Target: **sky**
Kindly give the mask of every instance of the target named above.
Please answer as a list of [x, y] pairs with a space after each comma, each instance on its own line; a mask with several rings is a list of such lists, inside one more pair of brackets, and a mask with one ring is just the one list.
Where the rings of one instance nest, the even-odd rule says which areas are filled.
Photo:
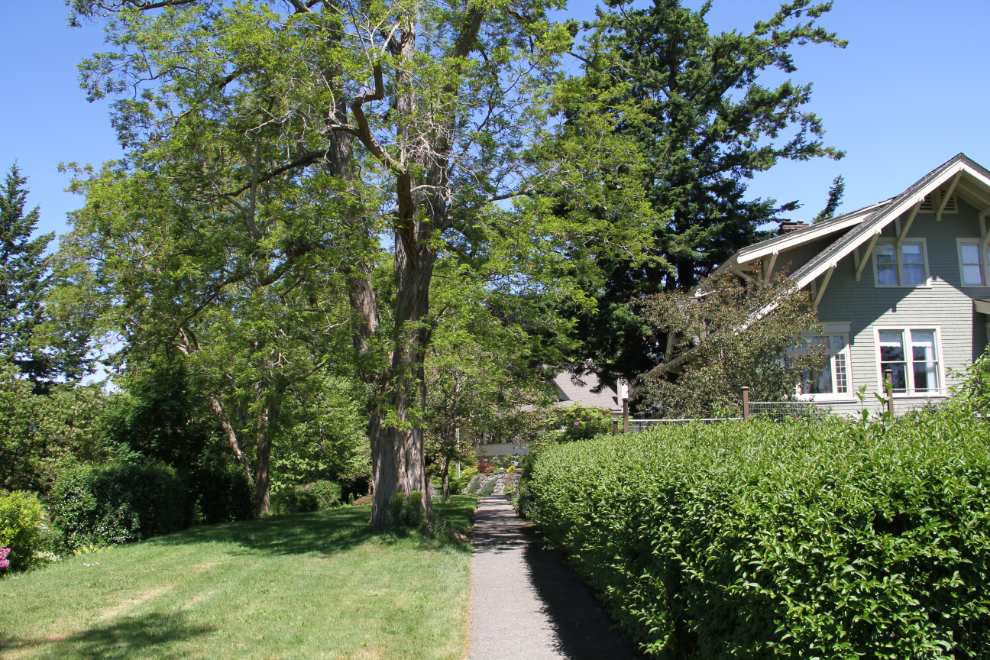
[[[748, 196], [799, 201], [805, 206], [791, 215], [795, 219], [811, 219], [824, 206], [832, 179], [842, 173], [847, 183], [842, 213], [895, 195], [959, 151], [990, 167], [990, 135], [985, 118], [990, 108], [990, 87], [984, 84], [985, 32], [990, 20], [990, 2], [973, 0], [835, 0], [834, 7], [820, 23], [851, 43], [846, 49], [811, 45], [796, 48], [794, 82], [815, 84], [809, 109], [824, 119], [827, 144], [848, 152], [841, 161], [781, 162], [771, 171], [759, 174], [751, 183]], [[102, 48], [103, 35], [98, 25], [68, 28], [64, 0], [0, 0], [0, 87], [5, 93], [0, 108], [0, 168], [5, 170], [16, 161], [29, 180], [29, 204], [41, 208], [39, 231], [64, 233], [66, 213], [81, 206], [81, 199], [64, 191], [70, 178], [57, 170], [60, 161], [95, 165], [120, 156], [106, 103], [88, 103], [78, 84], [76, 63]], [[754, 22], [771, 16], [780, 3], [772, 0], [716, 0], [708, 18], [713, 30], [750, 30]], [[595, 1], [575, 0], [565, 13], [579, 19], [592, 19]], [[783, 79], [777, 75], [767, 77], [768, 84]], [[687, 6], [698, 7], [698, 0], [685, 0]]]

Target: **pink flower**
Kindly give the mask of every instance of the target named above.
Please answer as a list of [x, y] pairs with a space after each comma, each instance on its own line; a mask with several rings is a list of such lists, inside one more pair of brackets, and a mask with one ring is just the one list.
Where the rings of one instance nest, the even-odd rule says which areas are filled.
[[578, 422], [574, 422], [574, 426], [577, 427], [581, 426], [580, 425], [580, 423]]

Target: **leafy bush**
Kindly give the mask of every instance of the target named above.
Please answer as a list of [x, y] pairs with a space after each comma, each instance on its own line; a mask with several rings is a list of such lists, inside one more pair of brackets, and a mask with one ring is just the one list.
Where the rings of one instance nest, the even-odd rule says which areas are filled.
[[318, 508], [321, 510], [336, 508], [342, 504], [342, 488], [340, 484], [332, 481], [318, 481], [306, 487], [318, 500]]
[[456, 477], [452, 476], [449, 478], [451, 493], [454, 494], [459, 494], [464, 493], [474, 477], [478, 473], [477, 468], [466, 468], [461, 471], [461, 477]]
[[465, 491], [468, 494], [473, 494], [477, 493], [480, 485], [480, 481], [481, 475], [476, 473], [471, 479]]
[[195, 513], [192, 517], [196, 522], [204, 524], [214, 524], [252, 519], [255, 515], [254, 494], [245, 472], [231, 461], [223, 460], [203, 461], [191, 470], [187, 479], [189, 496], [193, 503]]
[[81, 467], [65, 472], [56, 480], [50, 499], [53, 522], [60, 531], [66, 548], [73, 549], [87, 545], [117, 545], [177, 531], [186, 527], [186, 485], [171, 467], [152, 461]]
[[951, 409], [896, 422], [799, 421], [783, 424], [760, 422], [662, 428], [633, 437], [604, 438], [549, 447], [538, 456], [531, 481], [533, 516], [546, 535], [570, 554], [574, 565], [622, 628], [648, 652], [662, 658], [984, 658], [990, 645], [990, 439], [986, 422]]
[[32, 493], [15, 491], [11, 493], [0, 493], [0, 547], [9, 550], [4, 560], [10, 563], [3, 572], [23, 570], [29, 568], [37, 563], [36, 553], [41, 549], [42, 533], [41, 527], [44, 515], [42, 507], [36, 495]]
[[317, 495], [302, 487], [289, 486], [282, 489], [272, 498], [271, 511], [275, 514], [290, 514], [314, 512], [320, 510], [320, 501]]
[[558, 439], [564, 442], [590, 439], [603, 434], [610, 433], [612, 429], [612, 419], [611, 412], [605, 408], [585, 407], [578, 403], [560, 408], [561, 416], [562, 432]]
[[417, 526], [424, 521], [423, 496], [421, 491], [412, 491], [408, 497], [401, 493], [394, 493], [390, 502], [388, 512], [389, 517], [395, 526]]

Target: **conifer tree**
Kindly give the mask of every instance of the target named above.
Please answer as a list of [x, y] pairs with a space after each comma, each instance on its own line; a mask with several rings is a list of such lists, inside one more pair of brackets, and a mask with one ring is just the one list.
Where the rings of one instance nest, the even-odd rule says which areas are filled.
[[48, 260], [45, 253], [55, 233], [42, 234], [32, 239], [31, 235], [36, 230], [40, 215], [37, 207], [25, 213], [28, 191], [25, 185], [27, 181], [15, 163], [10, 169], [0, 189], [0, 358], [15, 364], [21, 372], [35, 383], [36, 389], [43, 389], [53, 376], [54, 364], [50, 357], [33, 345], [32, 340], [37, 326], [42, 322], [43, 308], [42, 302], [48, 286]]

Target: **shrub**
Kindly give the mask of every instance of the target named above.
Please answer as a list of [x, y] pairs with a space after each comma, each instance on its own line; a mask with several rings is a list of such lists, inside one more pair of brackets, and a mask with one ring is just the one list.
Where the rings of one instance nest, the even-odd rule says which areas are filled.
[[36, 553], [41, 549], [43, 510], [38, 498], [32, 493], [16, 491], [11, 493], [0, 493], [0, 547], [9, 551], [2, 560], [8, 562], [1, 572], [24, 570], [38, 563]]
[[480, 474], [475, 474], [471, 479], [465, 491], [468, 494], [473, 494], [477, 493], [480, 485]]
[[476, 468], [466, 468], [461, 471], [461, 476], [457, 477], [451, 476], [449, 479], [451, 494], [459, 494], [464, 493], [474, 477], [478, 472]]
[[290, 514], [314, 512], [320, 510], [320, 501], [317, 495], [303, 487], [289, 486], [279, 491], [272, 500], [271, 511], [275, 514]]
[[150, 461], [100, 466], [88, 466], [76, 468], [63, 474], [57, 479], [50, 498], [53, 522], [59, 530], [66, 548], [73, 549], [86, 545], [116, 545], [177, 531], [186, 527], [186, 485], [169, 466]]
[[985, 422], [951, 411], [922, 415], [897, 423], [800, 420], [784, 424], [759, 422], [665, 428], [632, 437], [605, 438], [550, 447], [539, 455], [531, 481], [533, 516], [546, 535], [570, 554], [574, 565], [622, 628], [648, 652], [662, 658], [833, 658], [844, 657], [895, 658], [985, 657], [990, 639], [990, 439]]
[[315, 482], [306, 487], [318, 500], [318, 508], [321, 510], [331, 509], [342, 505], [342, 488], [339, 483], [324, 480]]
[[189, 519], [204, 524], [214, 524], [253, 519], [256, 511], [253, 490], [244, 471], [230, 461], [218, 460], [210, 460], [197, 465], [188, 475], [187, 480], [190, 498], [196, 513]]
[[585, 407], [578, 403], [560, 408], [562, 429], [559, 438], [563, 441], [573, 441], [590, 439], [603, 434], [610, 433], [612, 429], [612, 419], [611, 412], [605, 408]]

